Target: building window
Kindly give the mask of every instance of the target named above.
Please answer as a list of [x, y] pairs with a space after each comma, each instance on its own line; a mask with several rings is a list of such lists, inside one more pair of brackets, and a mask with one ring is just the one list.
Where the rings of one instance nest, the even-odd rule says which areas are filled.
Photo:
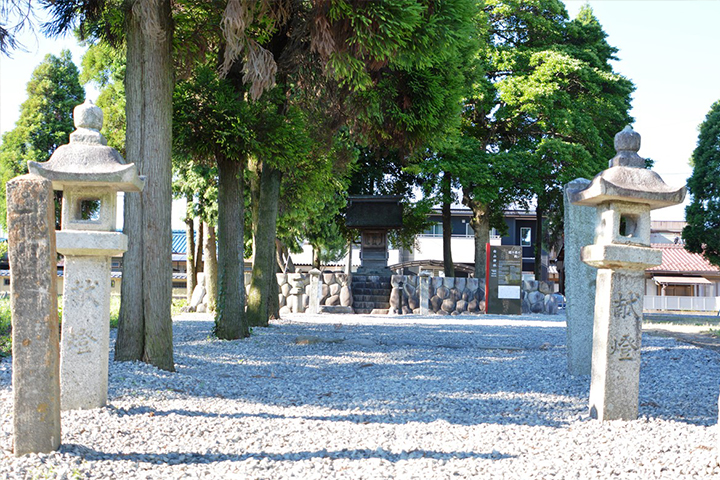
[[423, 232], [424, 235], [429, 236], [442, 236], [443, 232], [442, 223], [437, 222], [439, 223], [435, 223]]
[[525, 247], [533, 246], [532, 245], [531, 239], [532, 235], [532, 229], [529, 227], [521, 227], [520, 230], [520, 246]]
[[9, 286], [10, 284], [10, 279], [7, 279], [7, 278], [3, 280], [3, 282], [5, 286]]

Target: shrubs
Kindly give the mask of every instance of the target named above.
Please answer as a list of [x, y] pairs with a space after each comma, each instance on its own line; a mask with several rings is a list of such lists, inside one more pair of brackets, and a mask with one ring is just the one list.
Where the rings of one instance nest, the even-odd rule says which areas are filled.
[[9, 297], [0, 298], [0, 357], [10, 356], [11, 352], [11, 316], [10, 301]]
[[[6, 357], [11, 355], [11, 315], [10, 300], [9, 296], [4, 296], [0, 298], [0, 357]], [[117, 328], [120, 304], [120, 296], [111, 296], [110, 305], [110, 328]], [[58, 297], [58, 311], [60, 322], [62, 322], [62, 296]]]

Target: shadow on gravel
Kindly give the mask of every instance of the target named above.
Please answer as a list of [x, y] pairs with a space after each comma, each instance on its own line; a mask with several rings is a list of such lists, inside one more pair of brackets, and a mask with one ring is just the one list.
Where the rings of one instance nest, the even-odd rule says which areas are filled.
[[[237, 341], [206, 341], [213, 322], [186, 321], [181, 335], [176, 336], [175, 360], [178, 372], [156, 379], [142, 370], [143, 384], [119, 393], [124, 398], [165, 389], [184, 396], [207, 399], [209, 412], [214, 400], [231, 399], [263, 406], [260, 413], [222, 414], [181, 410], [153, 411], [155, 415], [175, 414], [184, 416], [294, 418], [342, 422], [400, 424], [412, 422], [428, 423], [440, 420], [459, 425], [493, 424], [539, 425], [560, 428], [588, 416], [589, 377], [573, 377], [567, 373], [565, 329], [550, 321], [547, 326], [483, 325], [345, 325], [292, 323], [258, 330], [251, 338]], [[706, 425], [717, 423], [717, 368], [718, 354], [680, 345], [668, 346], [668, 340], [643, 337], [639, 416]], [[322, 341], [304, 346], [294, 343], [299, 335], [319, 337]], [[121, 415], [148, 413], [142, 406], [117, 413]], [[311, 414], [291, 407], [315, 406]], [[202, 343], [202, 350], [195, 350], [195, 343]]]
[[[448, 419], [442, 415], [437, 415], [433, 418], [423, 418], [411, 415], [407, 418], [395, 415], [394, 419], [389, 419], [387, 414], [374, 414], [364, 413], [341, 415], [309, 415], [277, 414], [264, 412], [258, 413], [220, 413], [180, 409], [158, 410], [152, 407], [142, 406], [125, 409], [116, 409], [114, 413], [121, 417], [127, 415], [149, 415], [153, 417], [179, 416], [192, 417], [201, 417], [226, 420], [240, 420], [258, 418], [266, 420], [278, 420], [301, 419], [307, 421], [317, 421], [348, 422], [358, 424], [380, 423], [385, 424], [405, 424], [409, 422], [431, 422]], [[483, 423], [516, 424], [523, 425], [540, 425], [546, 427], [562, 427], [565, 422], [553, 422], [546, 419], [542, 420], [536, 419], [531, 422], [527, 421], [526, 415], [519, 415], [517, 406], [510, 412], [503, 412], [499, 415], [504, 419], [493, 422], [486, 421], [470, 422], [448, 422], [457, 424], [472, 425]]]
[[[208, 400], [232, 399], [285, 409], [306, 406], [319, 407], [306, 415], [300, 410], [280, 410], [281, 414], [266, 418], [302, 418], [310, 420], [361, 423], [404, 424], [410, 422], [430, 423], [439, 420], [454, 424], [471, 425], [485, 423], [551, 426], [558, 428], [574, 421], [586, 412], [587, 379], [570, 377], [565, 368], [564, 329], [555, 325], [534, 328], [537, 335], [528, 336], [520, 327], [417, 325], [348, 325], [337, 328], [333, 325], [306, 324], [259, 329], [251, 339], [235, 341], [206, 341], [211, 322], [186, 322], [182, 335], [177, 336], [175, 354], [177, 374], [163, 375], [162, 386], [152, 377], [153, 372], [137, 371], [144, 385], [131, 387], [122, 398], [141, 396], [146, 388], [149, 396], [159, 389]], [[294, 344], [298, 335], [314, 335], [332, 341], [309, 345]], [[174, 411], [179, 415], [216, 416], [206, 412]], [[130, 409], [126, 414], [148, 413], [144, 408]], [[255, 415], [231, 414], [218, 416], [241, 418]], [[196, 342], [202, 342], [202, 351], [193, 349]], [[346, 343], [331, 343], [337, 339], [346, 339]]]
[[252, 459], [261, 460], [266, 459], [274, 461], [297, 461], [327, 458], [332, 459], [363, 460], [373, 458], [383, 459], [394, 463], [405, 460], [422, 458], [445, 459], [474, 459], [497, 460], [516, 458], [517, 455], [504, 454], [496, 451], [489, 453], [467, 452], [441, 452], [421, 449], [396, 453], [380, 448], [374, 450], [366, 449], [344, 449], [337, 451], [322, 450], [281, 453], [276, 454], [263, 452], [242, 454], [175, 452], [162, 454], [152, 453], [112, 453], [99, 451], [79, 444], [61, 444], [60, 453], [79, 456], [85, 461], [106, 460], [140, 462], [175, 465], [186, 464], [202, 464], [231, 461], [240, 462]]
[[641, 370], [639, 402], [639, 415], [643, 416], [697, 425], [716, 425], [718, 420], [718, 386], [720, 382], [718, 375], [718, 353], [712, 350], [703, 349], [673, 340], [668, 340], [664, 342], [673, 346], [656, 346], [658, 341], [647, 335], [643, 335], [642, 342]]

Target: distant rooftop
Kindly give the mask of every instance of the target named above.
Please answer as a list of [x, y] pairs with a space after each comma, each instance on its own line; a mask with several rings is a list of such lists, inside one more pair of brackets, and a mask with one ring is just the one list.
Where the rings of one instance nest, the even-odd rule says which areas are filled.
[[683, 229], [687, 224], [685, 221], [651, 221], [651, 232], [656, 232], [681, 233]]
[[662, 265], [648, 269], [651, 272], [677, 272], [703, 274], [720, 274], [720, 268], [712, 264], [699, 254], [688, 252], [682, 245], [669, 243], [667, 244], [652, 244], [651, 246], [662, 251]]

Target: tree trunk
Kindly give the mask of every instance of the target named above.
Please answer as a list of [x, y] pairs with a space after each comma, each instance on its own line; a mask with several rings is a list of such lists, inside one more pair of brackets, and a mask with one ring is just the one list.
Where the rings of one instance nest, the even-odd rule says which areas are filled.
[[353, 244], [352, 240], [348, 240], [348, 255], [347, 262], [345, 268], [345, 273], [349, 275], [350, 274], [352, 273], [352, 254]]
[[249, 330], [245, 315], [244, 266], [244, 226], [243, 209], [244, 205], [243, 188], [243, 162], [219, 156], [217, 160], [218, 170], [218, 240], [219, 244], [218, 259], [218, 299], [215, 320], [215, 333], [218, 338], [228, 340], [249, 337]]
[[[114, 357], [115, 361], [131, 361], [142, 360], [144, 348], [144, 332], [142, 268], [143, 247], [142, 224], [143, 226], [141, 193], [126, 192], [124, 196], [124, 222], [123, 232], [128, 238], [128, 248], [123, 257], [123, 276], [121, 284], [121, 301]], [[134, 162], [141, 174], [144, 168], [145, 158], [143, 154], [142, 132], [143, 106], [142, 85], [143, 45], [140, 19], [130, 14], [128, 20], [126, 67], [125, 85], [126, 91], [126, 153], [128, 162]]]
[[442, 215], [443, 237], [443, 253], [444, 275], [447, 277], [455, 277], [454, 266], [452, 258], [451, 242], [452, 238], [451, 205], [451, 181], [450, 174], [446, 172], [443, 177], [441, 186], [442, 192]]
[[254, 228], [254, 248], [255, 252], [253, 264], [251, 282], [247, 303], [247, 321], [250, 326], [268, 326], [269, 313], [268, 304], [271, 288], [271, 282], [275, 281], [275, 242], [277, 231], [276, 225], [282, 173], [263, 163], [259, 169], [259, 194], [257, 208], [257, 216], [258, 222]]
[[473, 213], [470, 223], [474, 233], [474, 243], [475, 277], [484, 280], [486, 276], [487, 245], [490, 239], [490, 225], [487, 207], [480, 204], [473, 204], [471, 208]]
[[[268, 298], [268, 309], [269, 319], [280, 319], [279, 285], [278, 285], [276, 273], [280, 273], [281, 269], [277, 262], [272, 260], [271, 265], [272, 277], [270, 283], [270, 290]], [[277, 247], [278, 243], [276, 239], [273, 246], [273, 257], [277, 260]]]
[[261, 182], [261, 178], [262, 164], [255, 158], [250, 158], [248, 163], [249, 179], [248, 183], [250, 200], [250, 209], [253, 240], [252, 248], [253, 248], [252, 254], [254, 259], [256, 247], [254, 240], [256, 233], [256, 229], [259, 223], [259, 213]]
[[131, 244], [124, 259], [124, 280], [122, 284], [122, 303], [120, 323], [124, 324], [118, 335], [116, 346], [116, 360], [135, 360], [139, 351], [143, 361], [165, 370], [174, 371], [171, 307], [172, 300], [171, 221], [171, 156], [173, 69], [171, 52], [172, 40], [172, 24], [170, 0], [158, 0], [153, 2], [132, 1], [128, 16], [127, 38], [126, 97], [127, 132], [126, 137], [128, 160], [136, 163], [140, 174], [147, 177], [145, 188], [140, 195], [131, 194], [126, 197], [124, 223]]
[[203, 252], [205, 243], [204, 240], [204, 233], [205, 229], [202, 222], [201, 222], [198, 229], [198, 238], [195, 247], [195, 266], [196, 278], [199, 273], [204, 271], [203, 264]]
[[542, 249], [543, 227], [543, 209], [538, 199], [538, 204], [536, 208], [536, 227], [534, 247], [534, 269], [535, 279], [539, 281], [544, 280], [542, 277]]
[[193, 292], [197, 284], [197, 276], [195, 268], [195, 236], [194, 219], [192, 214], [193, 196], [191, 195], [186, 195], [187, 205], [187, 209], [185, 221], [186, 229], [186, 274], [187, 300], [189, 305], [192, 298]]
[[206, 222], [204, 222], [204, 230], [206, 230], [204, 247], [205, 269], [204, 275], [207, 298], [207, 305], [208, 311], [215, 311], [217, 303], [218, 268], [216, 236], [214, 227]]
[[312, 262], [312, 267], [319, 270], [321, 265], [319, 248], [316, 248], [313, 244], [312, 247], [312, 257], [311, 264]]

